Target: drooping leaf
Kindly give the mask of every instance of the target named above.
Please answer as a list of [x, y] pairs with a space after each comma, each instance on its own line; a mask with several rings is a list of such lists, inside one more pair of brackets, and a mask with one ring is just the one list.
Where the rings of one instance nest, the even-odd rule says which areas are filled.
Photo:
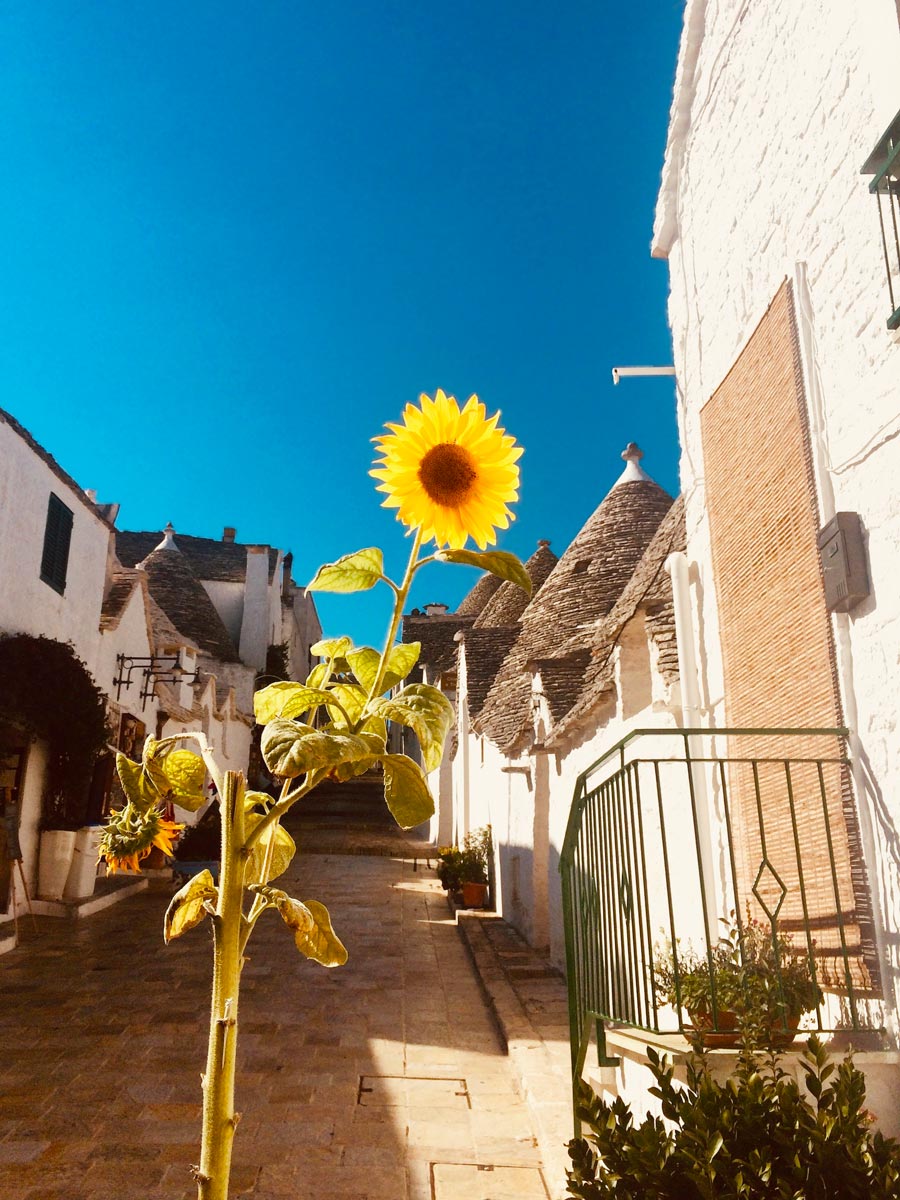
[[269, 685], [254, 694], [254, 712], [258, 724], [265, 724], [277, 717], [293, 719], [328, 702], [330, 698], [328, 691], [289, 681], [279, 681]]
[[483, 552], [460, 549], [439, 551], [435, 557], [441, 561], [464, 564], [478, 567], [504, 580], [512, 582], [530, 595], [532, 590], [532, 581], [518, 557], [508, 552], [498, 550]]
[[116, 755], [116, 769], [125, 795], [137, 810], [144, 814], [161, 799], [162, 793], [142, 764], [134, 762], [119, 751]]
[[376, 734], [368, 732], [361, 732], [357, 736], [363, 739], [370, 747], [370, 754], [352, 761], [336, 765], [330, 772], [330, 777], [340, 783], [363, 774], [377, 763], [385, 752], [385, 741]]
[[205, 790], [206, 766], [201, 756], [184, 749], [174, 749], [169, 752], [162, 761], [164, 777], [169, 786], [171, 799], [181, 807], [193, 812], [200, 808], [208, 797]]
[[307, 586], [307, 591], [315, 591], [339, 593], [348, 593], [371, 589], [383, 575], [383, 556], [381, 550], [375, 547], [370, 547], [344, 556], [335, 562], [320, 567], [312, 581]]
[[204, 869], [186, 883], [173, 897], [166, 911], [164, 922], [164, 939], [166, 943], [180, 936], [203, 921], [217, 902], [218, 893], [209, 869]]
[[284, 921], [294, 933], [295, 945], [303, 955], [327, 967], [343, 965], [348, 959], [347, 950], [334, 932], [327, 908], [319, 902], [312, 901], [300, 902], [282, 892], [272, 891], [271, 897]]
[[443, 751], [443, 744], [454, 717], [452, 705], [438, 689], [424, 684], [411, 684], [394, 697], [380, 700], [375, 707], [376, 712], [387, 720], [394, 721], [409, 727], [415, 732], [422, 749], [423, 758], [427, 771], [434, 770], [440, 763]]
[[328, 659], [343, 657], [353, 647], [350, 637], [342, 636], [340, 637], [321, 640], [310, 647], [310, 655]]
[[261, 737], [261, 750], [268, 769], [282, 778], [292, 778], [319, 767], [332, 767], [371, 756], [371, 746], [364, 738], [356, 735], [319, 731], [286, 719], [277, 718], [267, 724]]
[[248, 814], [257, 811], [266, 812], [273, 802], [272, 796], [267, 793], [252, 791], [246, 791], [244, 795], [244, 800], [245, 810]]
[[[271, 831], [264, 833], [260, 839], [255, 842], [245, 863], [244, 872], [244, 883], [265, 884], [281, 875], [291, 863], [296, 852], [296, 845], [289, 833], [276, 822], [273, 835]], [[265, 814], [253, 812], [246, 816], [246, 831], [248, 835], [259, 823]], [[262, 877], [267, 851], [267, 844], [270, 838], [274, 838], [270, 867], [264, 878]]]
[[429, 791], [425, 777], [420, 766], [405, 755], [391, 754], [383, 756], [385, 802], [401, 829], [409, 829], [429, 819], [435, 811], [434, 801]]

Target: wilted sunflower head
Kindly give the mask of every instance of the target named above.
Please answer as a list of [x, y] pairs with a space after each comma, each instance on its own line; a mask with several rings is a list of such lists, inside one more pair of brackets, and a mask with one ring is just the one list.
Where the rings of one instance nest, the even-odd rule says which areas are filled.
[[507, 528], [513, 515], [507, 506], [518, 498], [519, 469], [516, 464], [523, 451], [498, 425], [499, 412], [488, 419], [484, 405], [473, 394], [461, 410], [455, 398], [437, 390], [434, 400], [422, 393], [419, 407], [407, 404], [401, 424], [387, 423], [390, 433], [374, 439], [382, 456], [370, 473], [380, 481], [377, 489], [388, 494], [382, 506], [398, 508], [397, 518], [410, 528], [420, 528], [425, 541], [433, 539], [438, 545], [460, 550], [470, 535], [481, 549], [496, 542], [496, 528]]
[[99, 859], [106, 860], [110, 874], [119, 869], [140, 870], [140, 863], [156, 845], [167, 855], [173, 854], [173, 839], [185, 826], [165, 819], [161, 811], [155, 807], [144, 813], [128, 802], [123, 809], [111, 812], [107, 826], [102, 831], [99, 848]]

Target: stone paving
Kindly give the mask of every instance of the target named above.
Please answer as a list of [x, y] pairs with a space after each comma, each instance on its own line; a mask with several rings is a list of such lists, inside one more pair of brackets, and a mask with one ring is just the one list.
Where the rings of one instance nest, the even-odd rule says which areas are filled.
[[[251, 941], [242, 985], [237, 1108], [243, 1113], [236, 1139], [232, 1194], [263, 1200], [488, 1200], [561, 1194], [559, 1177], [545, 1180], [531, 1113], [464, 943], [432, 872], [408, 854], [414, 843], [379, 844], [377, 854], [362, 855], [347, 829], [349, 854], [299, 855], [283, 880], [287, 891], [326, 903], [351, 956], [346, 967], [328, 971], [297, 956], [288, 932], [274, 914], [265, 914]], [[199, 1076], [205, 1053], [210, 956], [209, 935], [202, 927], [164, 948], [160, 921], [172, 889], [155, 887], [83, 922], [43, 920], [0, 963], [0, 1192], [3, 1200], [186, 1200], [196, 1195], [189, 1168], [198, 1158], [200, 1103]], [[315, 849], [314, 821], [297, 828], [300, 843]]]

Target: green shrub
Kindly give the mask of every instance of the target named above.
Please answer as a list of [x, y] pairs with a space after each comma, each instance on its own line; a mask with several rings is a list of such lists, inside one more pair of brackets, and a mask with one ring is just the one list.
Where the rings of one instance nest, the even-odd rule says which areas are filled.
[[577, 1107], [578, 1117], [592, 1129], [590, 1136], [570, 1141], [569, 1196], [585, 1200], [613, 1197], [617, 1200], [742, 1198], [886, 1200], [900, 1196], [900, 1144], [870, 1129], [871, 1117], [865, 1109], [865, 1079], [849, 1057], [835, 1064], [817, 1038], [811, 1036], [801, 1058], [808, 1098], [779, 1065], [778, 1054], [742, 1049], [736, 1072], [723, 1084], [712, 1078], [707, 1057], [698, 1051], [689, 1060], [686, 1087], [673, 1083], [673, 1067], [648, 1046], [647, 1054], [656, 1085], [650, 1092], [661, 1100], [663, 1119], [648, 1115], [637, 1125], [628, 1105], [618, 1098], [609, 1104], [582, 1084]]

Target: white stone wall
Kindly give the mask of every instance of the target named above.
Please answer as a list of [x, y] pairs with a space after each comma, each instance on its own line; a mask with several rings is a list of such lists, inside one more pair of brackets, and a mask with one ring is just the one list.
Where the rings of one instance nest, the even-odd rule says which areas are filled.
[[239, 645], [244, 608], [244, 584], [236, 581], [201, 580], [202, 585], [209, 596], [236, 648]]
[[[77, 654], [87, 663], [93, 660], [96, 650], [110, 534], [108, 526], [93, 512], [82, 494], [61, 481], [52, 470], [12, 428], [0, 420], [0, 631], [42, 635], [64, 642], [71, 642]], [[49, 497], [52, 491], [74, 513], [65, 590], [63, 596], [40, 579], [40, 571]]]
[[669, 310], [678, 383], [683, 486], [687, 499], [688, 555], [692, 559], [706, 716], [721, 719], [723, 686], [704, 488], [700, 411], [730, 369], [786, 276], [795, 286], [822, 522], [841, 509], [860, 513], [867, 535], [873, 594], [848, 616], [834, 617], [845, 718], [859, 740], [851, 747], [858, 762], [857, 784], [864, 794], [862, 821], [882, 919], [893, 943], [900, 925], [900, 862], [895, 847], [900, 826], [900, 689], [896, 686], [900, 636], [900, 492], [900, 339], [885, 328], [890, 310], [876, 206], [859, 169], [900, 106], [900, 30], [895, 0], [777, 0], [764, 4], [689, 2], [653, 252], [669, 259], [671, 286]]

